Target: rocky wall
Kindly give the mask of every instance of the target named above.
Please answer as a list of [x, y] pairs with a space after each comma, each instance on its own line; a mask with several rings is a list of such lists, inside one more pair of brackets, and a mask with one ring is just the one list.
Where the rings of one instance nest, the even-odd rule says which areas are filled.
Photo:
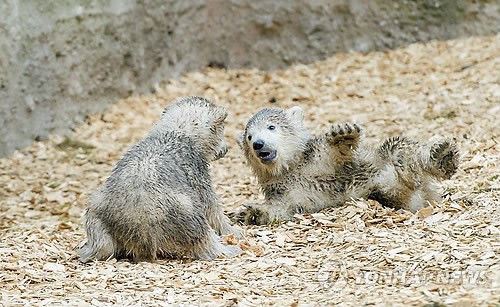
[[418, 41], [495, 33], [500, 31], [500, 1], [457, 1], [319, 0], [304, 1], [294, 0], [257, 1], [241, 0], [84, 0], [44, 1], [0, 0], [0, 156], [4, 156], [52, 133], [66, 134], [89, 113], [103, 110], [119, 97], [149, 91], [156, 82], [207, 66], [236, 68], [241, 67], [256, 67], [262, 69], [278, 69], [297, 62], [308, 63], [342, 51], [367, 51], [391, 48]]

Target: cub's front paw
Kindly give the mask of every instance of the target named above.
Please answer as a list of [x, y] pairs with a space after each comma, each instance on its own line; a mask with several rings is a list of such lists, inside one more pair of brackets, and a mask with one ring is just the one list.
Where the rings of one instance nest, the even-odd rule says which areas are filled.
[[231, 220], [235, 223], [247, 225], [265, 225], [269, 223], [269, 216], [267, 212], [255, 205], [245, 204], [243, 209], [241, 209], [234, 213], [230, 215]]
[[258, 208], [254, 207], [247, 207], [247, 212], [244, 219], [244, 223], [247, 225], [267, 225], [269, 222], [269, 216], [267, 212]]
[[359, 126], [355, 124], [346, 123], [342, 124], [333, 125], [330, 130], [327, 134], [327, 138], [328, 142], [334, 145], [338, 145], [342, 144], [354, 146], [357, 145], [362, 130]]
[[358, 125], [354, 124], [345, 123], [332, 126], [329, 131], [326, 135], [326, 141], [331, 147], [334, 151], [334, 155], [335, 159], [339, 162], [346, 162], [350, 160], [359, 143], [362, 129]]

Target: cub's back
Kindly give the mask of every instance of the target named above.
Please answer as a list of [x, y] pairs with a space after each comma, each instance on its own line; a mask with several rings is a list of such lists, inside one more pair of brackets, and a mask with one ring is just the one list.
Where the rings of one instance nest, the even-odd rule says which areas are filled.
[[99, 215], [110, 223], [114, 223], [121, 220], [144, 220], [155, 216], [176, 215], [181, 211], [191, 211], [193, 208], [179, 206], [180, 203], [189, 203], [196, 207], [202, 206], [197, 188], [211, 185], [208, 165], [203, 154], [199, 149], [190, 139], [174, 133], [167, 133], [159, 137], [148, 137], [130, 149], [117, 164], [93, 203]]
[[207, 161], [199, 147], [189, 138], [179, 134], [173, 133], [166, 133], [165, 135], [152, 137], [148, 137], [130, 149], [117, 164], [106, 182], [105, 187], [108, 191], [126, 189], [129, 193], [138, 190], [143, 190], [153, 194], [165, 192], [163, 188], [185, 191], [198, 185], [200, 180], [207, 184], [206, 180], [210, 180]]

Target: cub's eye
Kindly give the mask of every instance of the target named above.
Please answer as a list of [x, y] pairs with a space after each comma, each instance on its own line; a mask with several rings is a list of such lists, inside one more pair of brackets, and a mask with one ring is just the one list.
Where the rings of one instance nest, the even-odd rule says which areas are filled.
[[250, 135], [249, 134], [247, 138], [249, 142], [250, 141], [252, 140], [252, 136]]
[[271, 130], [275, 130], [276, 127], [273, 125], [271, 125], [267, 127], [269, 128], [267, 129]]

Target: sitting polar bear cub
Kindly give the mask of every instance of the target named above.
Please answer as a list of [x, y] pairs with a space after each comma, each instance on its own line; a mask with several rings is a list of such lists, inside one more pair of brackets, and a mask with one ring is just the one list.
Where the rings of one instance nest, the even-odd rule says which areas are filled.
[[430, 201], [440, 198], [433, 185], [436, 180], [449, 178], [456, 172], [458, 164], [458, 150], [455, 143], [448, 139], [436, 138], [423, 145], [403, 137], [388, 138], [379, 148], [372, 148], [361, 142], [361, 128], [354, 124], [341, 124], [332, 126], [327, 133], [319, 137], [312, 137], [303, 124], [303, 111], [299, 106], [288, 109], [274, 108], [266, 108], [258, 112], [249, 120], [243, 133], [237, 139], [246, 159], [258, 181], [265, 198], [265, 205], [250, 206], [240, 214], [246, 224], [266, 224], [270, 222], [291, 220], [296, 213], [317, 212], [325, 208], [341, 206], [351, 199], [363, 198], [374, 199], [385, 205], [397, 208], [402, 208], [415, 212], [426, 205]]
[[164, 257], [187, 257], [197, 259], [211, 260], [221, 255], [232, 256], [241, 252], [237, 246], [224, 245], [219, 236], [238, 232], [230, 224], [218, 202], [212, 183], [209, 171], [209, 162], [222, 158], [228, 152], [224, 137], [224, 121], [227, 115], [226, 110], [201, 97], [192, 96], [182, 98], [165, 108], [159, 121], [146, 137], [130, 149], [116, 165], [103, 186], [94, 193], [85, 215], [86, 225], [87, 241], [79, 251], [81, 261], [105, 260], [114, 257], [123, 257], [130, 258], [134, 261], [150, 261]]

